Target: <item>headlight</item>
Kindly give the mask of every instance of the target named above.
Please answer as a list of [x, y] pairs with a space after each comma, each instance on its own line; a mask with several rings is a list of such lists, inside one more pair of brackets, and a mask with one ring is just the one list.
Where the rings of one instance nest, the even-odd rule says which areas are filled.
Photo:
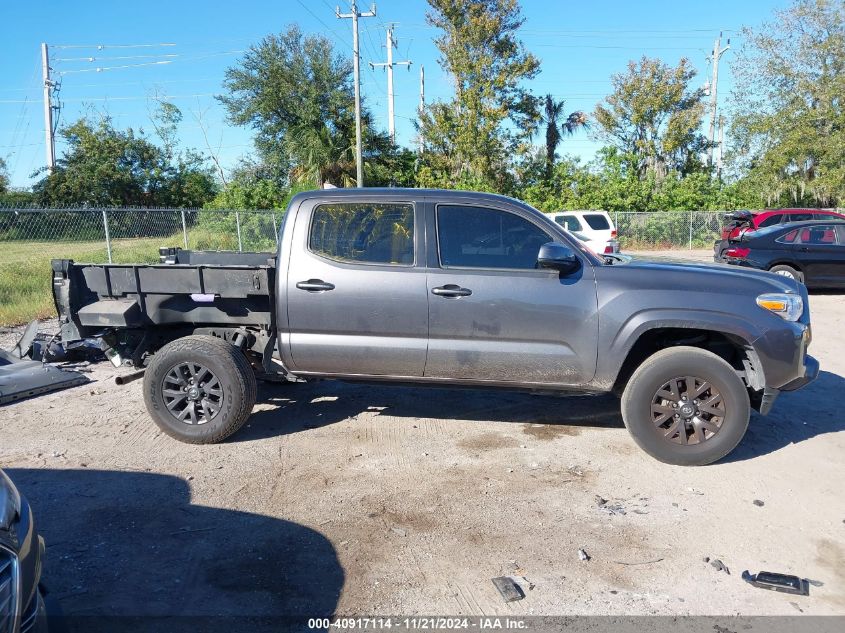
[[8, 530], [17, 519], [20, 513], [21, 505], [19, 493], [8, 477], [0, 470], [0, 530]]
[[779, 293], [767, 293], [757, 297], [756, 301], [759, 306], [777, 314], [787, 321], [797, 321], [801, 316], [803, 312], [803, 299], [798, 295]]

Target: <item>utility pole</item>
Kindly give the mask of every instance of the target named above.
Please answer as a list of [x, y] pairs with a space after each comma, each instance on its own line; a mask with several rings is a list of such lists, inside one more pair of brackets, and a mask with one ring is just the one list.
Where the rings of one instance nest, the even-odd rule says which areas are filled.
[[48, 173], [51, 173], [55, 167], [55, 150], [53, 122], [52, 89], [54, 85], [50, 75], [48, 44], [42, 42], [41, 46], [44, 113], [45, 137], [46, 158]]
[[418, 109], [418, 115], [420, 122], [420, 130], [418, 135], [419, 144], [418, 153], [422, 156], [424, 149], [424, 140], [423, 133], [421, 128], [423, 115], [425, 111], [425, 79], [424, 66], [420, 65], [420, 99]]
[[356, 0], [351, 1], [351, 13], [341, 15], [339, 7], [336, 7], [336, 18], [341, 19], [352, 18], [353, 32], [353, 58], [355, 115], [356, 123], [356, 165], [357, 187], [363, 187], [362, 141], [360, 95], [359, 41], [358, 32], [358, 19], [364, 17], [374, 17], [376, 13], [376, 7], [373, 3], [370, 11], [365, 13], [360, 12], [357, 7]]
[[720, 58], [730, 47], [730, 39], [727, 40], [727, 45], [722, 49], [721, 42], [722, 32], [715, 41], [712, 56], [712, 79], [710, 85], [710, 115], [709, 138], [710, 143], [709, 156], [709, 165], [714, 166], [714, 150], [715, 132], [717, 116], [717, 103], [718, 71]]
[[420, 67], [420, 95], [419, 110], [419, 114], [422, 115], [425, 109], [425, 78], [424, 67], [422, 64]]
[[720, 112], [718, 119], [718, 124], [719, 128], [718, 135], [718, 152], [716, 166], [716, 176], [717, 180], [721, 180], [721, 174], [723, 163], [723, 154], [724, 132], [724, 117]]
[[388, 122], [389, 136], [392, 144], [395, 144], [394, 94], [393, 73], [393, 67], [399, 65], [406, 65], [410, 70], [411, 61], [407, 61], [393, 62], [393, 49], [398, 45], [393, 35], [393, 26], [391, 25], [387, 30], [386, 42], [387, 54], [387, 59], [386, 63], [376, 63], [370, 62], [371, 68], [380, 67], [386, 67], [387, 71], [388, 113]]

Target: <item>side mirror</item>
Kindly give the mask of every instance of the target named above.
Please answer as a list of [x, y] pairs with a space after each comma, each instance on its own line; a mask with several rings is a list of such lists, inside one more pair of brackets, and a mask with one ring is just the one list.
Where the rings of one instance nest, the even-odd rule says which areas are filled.
[[567, 274], [574, 272], [580, 267], [580, 261], [571, 248], [563, 244], [556, 242], [551, 242], [541, 246], [538, 255], [538, 267], [556, 270], [562, 273]]

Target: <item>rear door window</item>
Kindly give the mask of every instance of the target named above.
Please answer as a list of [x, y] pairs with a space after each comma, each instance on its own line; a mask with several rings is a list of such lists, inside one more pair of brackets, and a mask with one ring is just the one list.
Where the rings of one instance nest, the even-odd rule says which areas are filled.
[[602, 214], [584, 214], [584, 219], [592, 230], [610, 230], [610, 225], [607, 218]]
[[830, 225], [821, 225], [799, 229], [798, 236], [801, 244], [810, 245], [835, 245], [837, 240], [835, 227]]
[[582, 231], [582, 226], [580, 222], [577, 217], [573, 216], [558, 216], [554, 219], [559, 225], [563, 226], [566, 230], [571, 231]]
[[437, 234], [441, 267], [451, 267], [496, 269], [535, 269], [540, 246], [554, 240], [546, 233], [532, 222], [510, 212], [480, 207], [443, 205], [437, 207]]
[[785, 215], [784, 222], [793, 222], [808, 221], [812, 220], [819, 219], [819, 217], [813, 214], [809, 213], [790, 213]]
[[355, 203], [321, 204], [314, 209], [309, 234], [309, 249], [316, 254], [342, 262], [397, 265], [412, 265], [414, 261], [414, 209], [411, 203]]

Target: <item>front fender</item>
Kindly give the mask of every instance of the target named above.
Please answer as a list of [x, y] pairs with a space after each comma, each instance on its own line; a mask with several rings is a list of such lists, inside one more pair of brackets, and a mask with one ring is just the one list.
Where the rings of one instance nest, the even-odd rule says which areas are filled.
[[[610, 317], [600, 318], [599, 337], [600, 342], [596, 374], [594, 380], [595, 386], [610, 388], [615, 382], [624, 361], [637, 341], [647, 332], [666, 328], [700, 330], [720, 333], [738, 339], [744, 344], [753, 348], [760, 356], [755, 344], [765, 332], [758, 325], [738, 315], [718, 310], [663, 309], [643, 309], [632, 314], [622, 321]], [[765, 374], [765, 365], [759, 369]]]

